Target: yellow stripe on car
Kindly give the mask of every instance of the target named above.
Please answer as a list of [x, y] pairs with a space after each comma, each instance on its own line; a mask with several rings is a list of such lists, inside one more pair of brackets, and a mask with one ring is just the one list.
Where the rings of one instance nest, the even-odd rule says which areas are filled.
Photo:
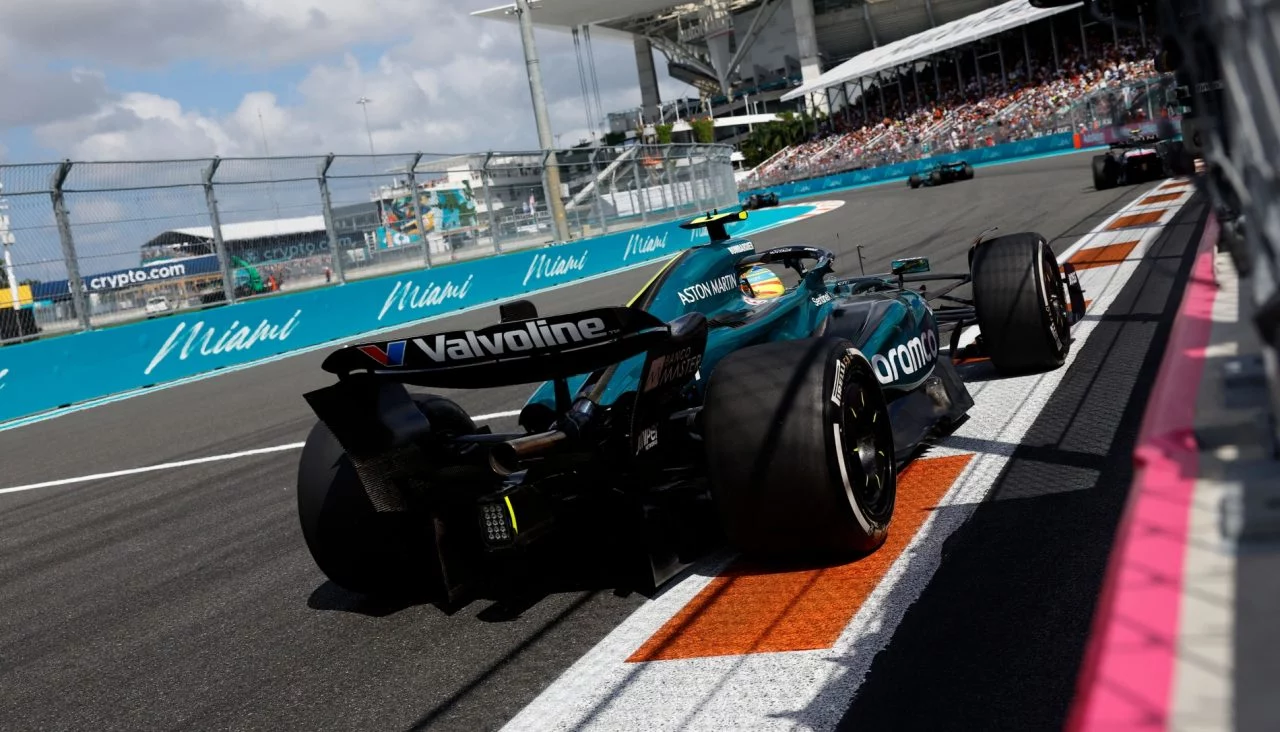
[[518, 534], [518, 527], [515, 512], [509, 496], [504, 496], [504, 500], [511, 519], [513, 531]]
[[631, 300], [627, 303], [626, 307], [634, 307], [636, 303], [640, 300], [653, 284], [676, 262], [680, 255], [676, 255], [667, 261], [642, 288], [640, 291], [635, 294]]

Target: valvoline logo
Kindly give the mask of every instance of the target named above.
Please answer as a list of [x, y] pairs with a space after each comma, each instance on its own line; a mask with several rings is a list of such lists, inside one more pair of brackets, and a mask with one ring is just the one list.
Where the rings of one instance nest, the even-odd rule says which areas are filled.
[[385, 351], [377, 345], [359, 346], [359, 350], [384, 367], [398, 367], [404, 364], [406, 341], [402, 340], [388, 343]]

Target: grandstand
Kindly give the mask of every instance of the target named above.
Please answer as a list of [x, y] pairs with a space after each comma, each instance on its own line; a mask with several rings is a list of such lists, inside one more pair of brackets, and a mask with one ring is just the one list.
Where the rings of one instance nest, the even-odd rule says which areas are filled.
[[1087, 132], [1101, 126], [1175, 117], [1178, 111], [1172, 104], [1171, 79], [1156, 73], [1154, 41], [1140, 28], [1137, 34], [1098, 24], [1075, 7], [1036, 9], [1025, 0], [1015, 0], [857, 56], [783, 95], [785, 100], [822, 98], [830, 115], [807, 141], [785, 148], [755, 168], [742, 184], [749, 188], [917, 159], [930, 155], [964, 151], [1059, 132]]
[[[1077, 5], [1037, 10], [1026, 0], [704, 0], [682, 3], [659, 0], [613, 3], [602, 0], [542, 0], [533, 11], [534, 24], [585, 38], [586, 65], [590, 67], [590, 33], [634, 42], [643, 104], [641, 123], [676, 122], [703, 114], [734, 120], [808, 109], [824, 120], [804, 144], [781, 151], [742, 179], [744, 187], [912, 159], [932, 152], [965, 149], [1094, 122], [1100, 109], [1117, 107], [1108, 91], [1117, 91], [1127, 108], [1145, 106], [1145, 114], [1159, 114], [1163, 104], [1150, 89], [1156, 74], [1149, 61], [1151, 40], [1144, 30], [1133, 38], [1100, 23]], [[703, 97], [696, 104], [681, 99], [665, 104], [659, 99], [652, 57], [655, 48], [666, 58], [670, 75], [696, 87]], [[717, 141], [740, 144], [748, 135], [749, 126], [717, 125]], [[609, 128], [616, 133], [636, 112], [609, 114]], [[482, 17], [510, 20], [508, 5], [475, 13]], [[590, 84], [584, 83], [584, 102], [592, 110]]]

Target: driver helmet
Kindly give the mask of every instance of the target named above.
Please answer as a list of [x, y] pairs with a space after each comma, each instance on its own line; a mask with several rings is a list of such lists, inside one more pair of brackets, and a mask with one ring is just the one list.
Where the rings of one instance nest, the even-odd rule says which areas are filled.
[[739, 286], [745, 298], [749, 300], [761, 301], [775, 298], [785, 294], [785, 286], [780, 277], [767, 267], [756, 264], [739, 273]]

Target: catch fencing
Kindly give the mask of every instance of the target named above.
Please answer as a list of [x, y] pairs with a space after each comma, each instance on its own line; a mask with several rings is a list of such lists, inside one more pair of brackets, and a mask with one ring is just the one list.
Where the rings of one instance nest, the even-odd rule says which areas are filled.
[[876, 133], [869, 140], [850, 134], [835, 136], [814, 155], [799, 154], [775, 169], [746, 177], [738, 184], [741, 190], [751, 190], [811, 179], [905, 163], [940, 155], [978, 151], [1000, 145], [1066, 133], [1085, 134], [1118, 125], [1135, 124], [1179, 117], [1175, 79], [1172, 75], [1109, 83], [1085, 93], [1069, 102], [1052, 103], [1046, 99], [1029, 98], [1016, 100], [988, 118], [975, 122], [967, 121], [962, 114], [922, 132], [902, 127]]
[[[285, 292], [332, 286], [360, 279], [445, 265], [570, 240], [587, 239], [733, 205], [738, 201], [729, 147], [720, 144], [579, 148], [553, 151], [244, 158], [0, 165], [0, 238], [5, 260], [0, 272], [0, 344], [85, 330]], [[558, 177], [560, 189], [549, 196], [551, 181]]]

